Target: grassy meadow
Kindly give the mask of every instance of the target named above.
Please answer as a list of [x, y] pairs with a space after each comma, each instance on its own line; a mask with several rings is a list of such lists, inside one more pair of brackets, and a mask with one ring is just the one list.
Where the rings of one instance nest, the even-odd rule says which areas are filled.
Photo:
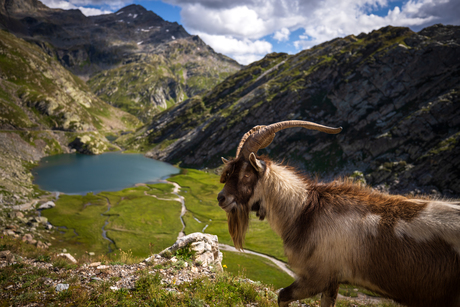
[[[104, 255], [110, 259], [118, 259], [121, 253], [129, 253], [140, 260], [160, 251], [174, 243], [182, 227], [180, 220], [181, 205], [176, 195], [172, 194], [174, 188], [173, 184], [159, 183], [157, 184], [147, 184], [114, 192], [102, 192], [97, 194], [77, 195], [61, 195], [54, 208], [42, 211], [42, 215], [48, 218], [51, 224], [59, 228], [55, 235], [54, 246], [80, 256], [92, 252], [98, 255]], [[222, 188], [217, 175], [186, 168], [181, 174], [169, 178], [169, 182], [175, 182], [181, 186], [179, 194], [184, 197], [187, 212], [183, 218], [186, 225], [184, 233], [203, 232], [217, 235], [220, 243], [233, 245], [228, 232], [225, 212], [217, 205], [216, 196]], [[259, 256], [228, 252], [224, 252], [224, 263], [230, 273], [244, 272], [250, 279], [259, 280], [279, 288], [292, 282], [292, 278], [280, 270], [269, 261]], [[285, 260], [281, 239], [274, 233], [266, 222], [260, 221], [253, 215], [246, 239], [245, 248]], [[103, 228], [109, 240], [104, 239], [102, 233]]]

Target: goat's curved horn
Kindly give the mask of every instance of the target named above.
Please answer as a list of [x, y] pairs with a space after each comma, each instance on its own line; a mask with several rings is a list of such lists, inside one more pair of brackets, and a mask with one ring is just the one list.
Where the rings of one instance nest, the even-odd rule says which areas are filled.
[[318, 124], [312, 122], [296, 120], [289, 121], [285, 121], [272, 124], [268, 126], [257, 126], [253, 128], [245, 134], [241, 140], [237, 150], [236, 158], [242, 155], [246, 158], [248, 158], [251, 152], [257, 153], [258, 150], [267, 147], [273, 141], [276, 132], [284, 129], [297, 127], [301, 127], [312, 130], [315, 130], [332, 134], [336, 134], [342, 132], [342, 127], [336, 128], [329, 127]]

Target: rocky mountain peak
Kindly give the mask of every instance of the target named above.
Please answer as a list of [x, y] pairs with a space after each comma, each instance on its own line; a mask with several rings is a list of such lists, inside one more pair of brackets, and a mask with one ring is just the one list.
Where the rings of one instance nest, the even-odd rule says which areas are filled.
[[37, 0], [0, 0], [0, 13], [7, 15], [20, 13], [35, 12], [38, 10], [43, 9], [49, 9], [39, 1]]
[[169, 22], [167, 22], [159, 16], [153, 12], [147, 10], [143, 7], [139, 5], [133, 4], [123, 8], [112, 14], [108, 14], [88, 17], [88, 18], [101, 25], [105, 22], [114, 22], [123, 23], [146, 27], [153, 26], [161, 26]]
[[131, 4], [115, 12], [115, 15], [119, 15], [123, 13], [127, 14], [131, 13], [132, 14], [141, 14], [149, 12], [143, 6], [136, 4]]

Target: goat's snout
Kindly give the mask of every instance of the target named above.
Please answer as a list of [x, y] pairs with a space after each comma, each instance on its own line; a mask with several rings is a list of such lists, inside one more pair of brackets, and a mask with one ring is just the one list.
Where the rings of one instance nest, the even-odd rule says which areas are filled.
[[217, 199], [219, 203], [219, 205], [223, 205], [221, 204], [225, 201], [225, 197], [222, 192], [222, 191], [218, 194]]

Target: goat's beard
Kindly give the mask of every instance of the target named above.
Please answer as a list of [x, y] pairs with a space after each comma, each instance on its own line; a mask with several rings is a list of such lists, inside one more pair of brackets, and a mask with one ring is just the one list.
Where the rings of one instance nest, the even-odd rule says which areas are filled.
[[242, 250], [245, 236], [249, 223], [249, 210], [248, 206], [244, 205], [236, 205], [231, 211], [227, 212], [228, 224], [228, 229], [233, 241], [234, 245], [238, 250]]

